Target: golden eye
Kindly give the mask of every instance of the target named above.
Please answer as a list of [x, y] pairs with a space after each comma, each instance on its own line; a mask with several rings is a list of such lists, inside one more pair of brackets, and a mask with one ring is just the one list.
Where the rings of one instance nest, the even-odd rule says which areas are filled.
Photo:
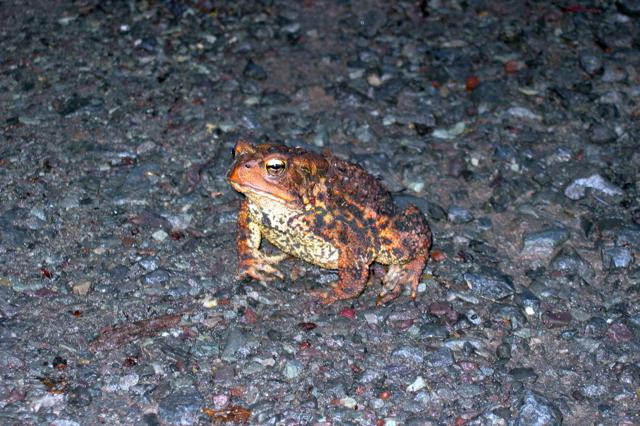
[[275, 158], [267, 161], [265, 165], [266, 170], [269, 174], [274, 176], [279, 175], [285, 170], [286, 166], [286, 162], [280, 159]]

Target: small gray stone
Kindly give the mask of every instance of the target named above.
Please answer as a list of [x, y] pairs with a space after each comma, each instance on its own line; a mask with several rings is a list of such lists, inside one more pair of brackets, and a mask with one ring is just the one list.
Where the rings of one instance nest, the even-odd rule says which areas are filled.
[[597, 144], [605, 144], [613, 142], [617, 139], [617, 135], [615, 131], [609, 127], [604, 125], [598, 125], [598, 124], [591, 127], [590, 132], [590, 141]]
[[297, 360], [290, 360], [286, 362], [283, 371], [283, 375], [288, 379], [293, 379], [299, 376], [303, 368], [302, 364]]
[[447, 212], [447, 216], [449, 221], [456, 224], [467, 223], [474, 219], [473, 215], [467, 210], [463, 208], [456, 206], [450, 206]]
[[412, 363], [418, 364], [422, 363], [424, 358], [423, 351], [416, 347], [408, 346], [404, 346], [398, 348], [393, 351], [392, 356], [393, 359], [400, 358]]
[[185, 390], [173, 393], [167, 397], [158, 402], [158, 416], [165, 424], [180, 425], [190, 425], [195, 424], [200, 414], [201, 408], [205, 405], [202, 396], [197, 390]]
[[268, 76], [264, 68], [251, 60], [249, 60], [244, 68], [243, 75], [248, 78], [261, 81], [266, 80]]
[[616, 245], [621, 246], [630, 246], [640, 250], [640, 225], [630, 224], [628, 225], [624, 225], [619, 231], [616, 236]]
[[576, 274], [584, 279], [590, 279], [594, 277], [595, 273], [592, 267], [579, 256], [573, 248], [563, 248], [551, 261], [548, 266], [552, 270], [561, 271], [570, 274]]
[[148, 257], [141, 259], [139, 262], [140, 266], [145, 270], [150, 272], [155, 271], [158, 267], [155, 258], [149, 257]]
[[432, 339], [443, 340], [447, 337], [448, 333], [446, 327], [436, 324], [425, 324], [420, 327], [420, 336], [424, 338], [428, 338]]
[[509, 373], [514, 379], [520, 381], [530, 379], [536, 380], [538, 376], [532, 368], [524, 367], [517, 367], [510, 370]]
[[380, 8], [375, 8], [365, 11], [359, 18], [360, 29], [362, 34], [369, 38], [373, 37], [386, 22], [386, 15]]
[[474, 293], [493, 300], [498, 300], [503, 299], [514, 294], [515, 291], [510, 277], [501, 273], [488, 271], [488, 272], [480, 274], [474, 273], [468, 273], [464, 274], [464, 280]]
[[523, 247], [521, 252], [524, 257], [528, 258], [539, 259], [548, 257], [553, 254], [554, 250], [569, 238], [569, 233], [566, 229], [560, 228], [553, 228], [533, 233], [525, 234], [523, 240]]
[[585, 335], [589, 336], [598, 337], [604, 336], [606, 334], [608, 327], [607, 321], [601, 317], [594, 316], [589, 319], [585, 325]]
[[152, 286], [157, 286], [167, 282], [169, 280], [170, 276], [169, 272], [162, 270], [155, 270], [144, 277], [145, 283]]
[[547, 398], [531, 391], [526, 391], [522, 401], [518, 409], [518, 412], [514, 424], [516, 426], [561, 426], [563, 419], [562, 415], [558, 408], [553, 405]]
[[618, 187], [610, 183], [597, 173], [586, 178], [575, 179], [564, 191], [565, 196], [573, 200], [578, 200], [584, 197], [586, 188], [590, 188], [610, 196], [624, 195], [624, 192]]
[[453, 364], [454, 360], [450, 348], [442, 347], [433, 352], [427, 353], [425, 358], [425, 362], [429, 367], [436, 368], [440, 368], [449, 366]]
[[244, 333], [240, 330], [236, 328], [231, 328], [228, 333], [226, 339], [225, 344], [221, 358], [225, 361], [232, 361], [236, 360], [236, 352], [245, 346], [247, 342], [247, 339]]
[[593, 75], [602, 70], [602, 59], [601, 55], [589, 52], [585, 52], [580, 55], [579, 59], [581, 67], [585, 70], [588, 74]]
[[601, 252], [603, 267], [605, 270], [616, 269], [623, 269], [629, 267], [633, 261], [633, 256], [631, 252], [628, 248], [624, 247], [604, 247]]

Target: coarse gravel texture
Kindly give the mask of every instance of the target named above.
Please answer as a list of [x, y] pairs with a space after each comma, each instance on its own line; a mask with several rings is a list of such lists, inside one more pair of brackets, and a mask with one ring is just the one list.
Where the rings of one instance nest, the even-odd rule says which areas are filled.
[[[640, 421], [640, 7], [639, 1], [357, 1], [335, 0], [192, 1], [2, 0], [0, 8], [0, 425], [193, 425], [246, 423], [264, 425], [638, 425]], [[370, 287], [356, 300], [322, 306], [310, 293], [335, 279], [335, 274], [292, 259], [284, 263], [290, 279], [267, 284], [235, 281], [235, 219], [240, 197], [224, 181], [232, 146], [239, 137], [324, 149], [361, 164], [385, 183], [400, 204], [414, 203], [427, 215], [434, 234], [434, 249], [414, 302], [406, 294], [384, 306], [375, 306], [377, 288]]]

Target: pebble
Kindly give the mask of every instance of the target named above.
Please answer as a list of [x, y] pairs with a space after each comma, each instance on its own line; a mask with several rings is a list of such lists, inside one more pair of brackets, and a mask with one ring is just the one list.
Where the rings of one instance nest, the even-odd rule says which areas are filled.
[[417, 392], [425, 388], [426, 387], [426, 383], [422, 376], [417, 376], [416, 378], [406, 389], [407, 392]]
[[168, 282], [170, 279], [170, 275], [168, 271], [159, 269], [145, 275], [144, 280], [145, 283], [150, 286], [158, 286]]
[[552, 228], [541, 231], [525, 234], [523, 238], [523, 246], [521, 252], [522, 255], [527, 258], [538, 259], [546, 258], [552, 255], [557, 247], [558, 247], [568, 240], [570, 235], [566, 229], [560, 228]]
[[243, 71], [243, 75], [248, 78], [260, 81], [266, 80], [268, 76], [264, 68], [251, 60], [249, 60], [246, 65]]
[[455, 206], [449, 206], [447, 213], [447, 217], [450, 222], [455, 224], [459, 224], [471, 222], [474, 218], [471, 212], [461, 207]]
[[183, 425], [187, 426], [196, 424], [201, 413], [201, 409], [205, 406], [202, 396], [196, 389], [184, 389], [175, 392], [158, 402], [158, 416], [161, 421], [166, 424], [179, 425]]
[[509, 373], [514, 379], [520, 381], [524, 380], [529, 379], [537, 380], [538, 376], [532, 368], [522, 367], [518, 367], [510, 370]]
[[425, 364], [432, 368], [440, 368], [447, 367], [453, 364], [454, 360], [450, 349], [445, 347], [432, 352], [428, 352], [425, 357]]
[[418, 364], [422, 363], [424, 359], [423, 351], [416, 347], [408, 346], [404, 346], [394, 350], [392, 353], [392, 359], [402, 359], [407, 362]]
[[622, 269], [626, 269], [632, 264], [633, 260], [633, 255], [629, 249], [625, 247], [604, 247], [601, 252], [602, 262], [603, 267], [605, 270]]
[[594, 75], [602, 70], [603, 65], [602, 56], [596, 53], [587, 52], [583, 52], [579, 57], [579, 61], [582, 68], [589, 74], [593, 76]]
[[526, 108], [522, 107], [512, 107], [507, 110], [507, 114], [515, 118], [522, 119], [526, 119], [534, 121], [542, 121], [543, 119], [542, 115], [537, 114]]
[[298, 360], [294, 360], [287, 361], [283, 370], [283, 374], [286, 378], [290, 380], [295, 378], [299, 376], [303, 370], [303, 366]]
[[530, 391], [526, 391], [518, 408], [514, 423], [514, 426], [560, 426], [563, 422], [563, 417], [559, 409], [555, 406], [545, 397], [537, 393]]
[[169, 236], [168, 233], [163, 230], [158, 230], [152, 234], [152, 238], [159, 242], [163, 242]]
[[84, 296], [88, 294], [91, 288], [91, 282], [89, 281], [82, 281], [82, 282], [74, 284], [72, 288], [72, 292], [77, 295], [82, 296]]
[[607, 334], [610, 340], [616, 343], [622, 343], [631, 341], [633, 337], [633, 333], [631, 331], [625, 324], [621, 323], [613, 323], [608, 327]]
[[578, 200], [585, 197], [585, 193], [587, 188], [593, 189], [606, 195], [613, 196], [624, 195], [623, 191], [618, 187], [605, 180], [600, 174], [595, 174], [585, 178], [575, 179], [564, 191], [565, 196], [573, 200]]
[[464, 133], [466, 126], [464, 122], [459, 122], [450, 128], [446, 129], [435, 129], [432, 133], [432, 137], [439, 139], [451, 140], [456, 138]]
[[595, 272], [591, 265], [581, 258], [573, 248], [562, 248], [554, 258], [549, 263], [549, 269], [563, 272], [567, 274], [576, 274], [586, 280], [590, 280], [595, 276]]
[[481, 274], [477, 273], [465, 273], [463, 276], [465, 281], [471, 290], [471, 291], [480, 296], [495, 300], [501, 300], [514, 294], [515, 290], [510, 277], [499, 272], [495, 271], [489, 271]]
[[592, 126], [590, 130], [590, 142], [597, 144], [605, 144], [615, 142], [618, 136], [614, 130], [608, 126], [604, 125], [597, 125]]
[[221, 357], [222, 360], [230, 362], [237, 360], [236, 356], [237, 352], [244, 348], [247, 343], [247, 338], [243, 332], [237, 328], [230, 328], [228, 332]]

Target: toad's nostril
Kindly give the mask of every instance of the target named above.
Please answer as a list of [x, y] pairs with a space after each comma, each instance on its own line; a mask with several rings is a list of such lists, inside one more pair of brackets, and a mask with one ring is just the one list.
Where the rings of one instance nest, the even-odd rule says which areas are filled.
[[251, 165], [247, 163], [243, 165], [245, 166], [243, 167], [247, 168], [251, 168]]

